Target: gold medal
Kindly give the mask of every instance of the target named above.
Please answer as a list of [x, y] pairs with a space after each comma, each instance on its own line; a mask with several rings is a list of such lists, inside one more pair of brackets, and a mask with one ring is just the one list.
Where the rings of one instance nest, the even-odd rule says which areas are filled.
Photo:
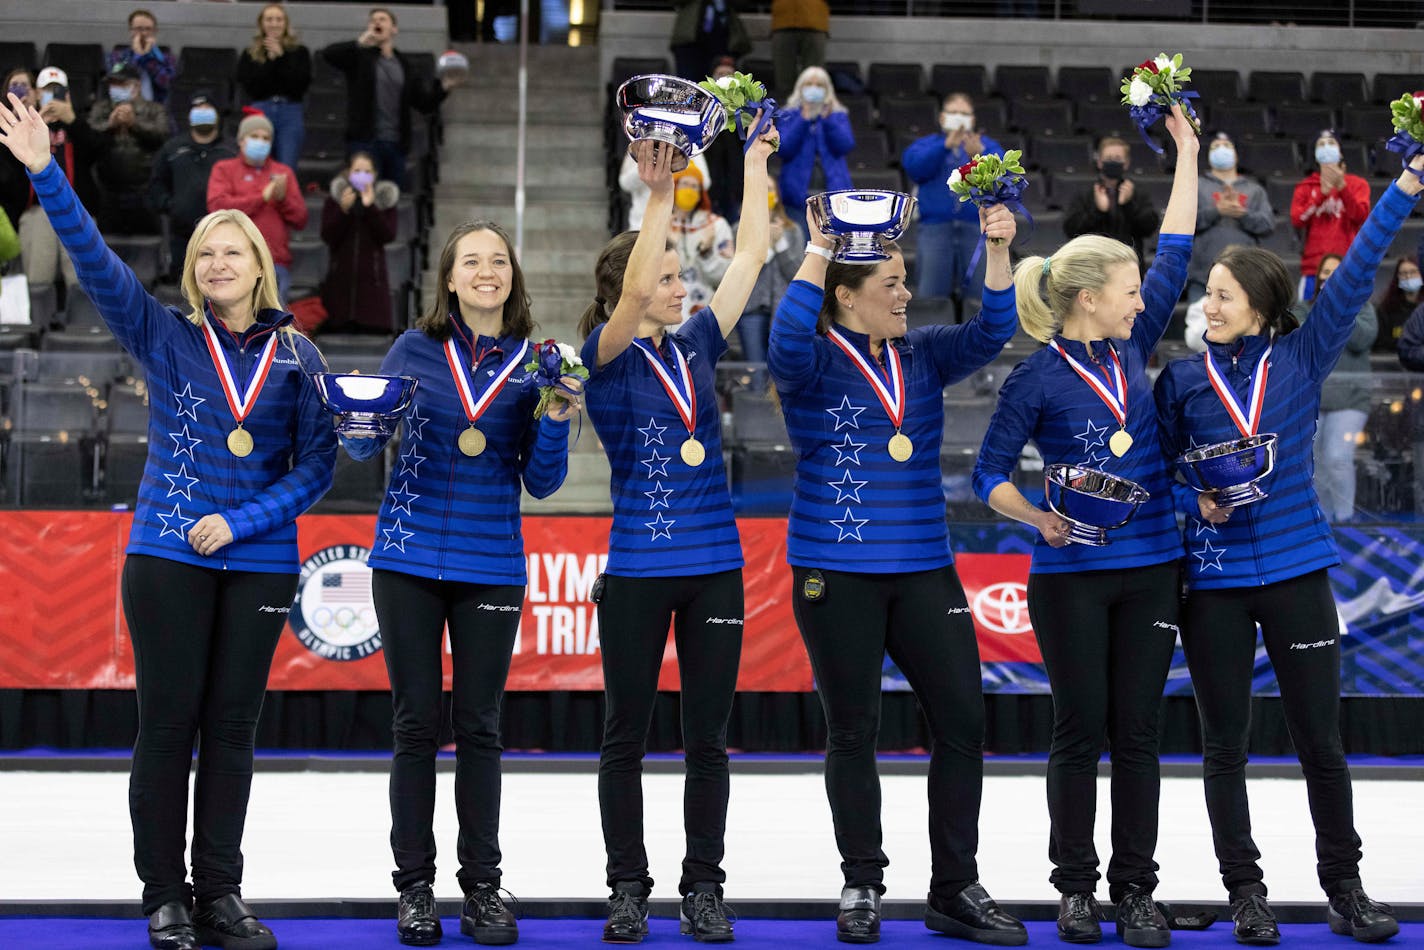
[[461, 432], [457, 441], [458, 448], [463, 454], [469, 457], [474, 457], [479, 455], [485, 450], [487, 442], [486, 437], [482, 431], [472, 426]]
[[240, 426], [228, 432], [226, 443], [229, 450], [234, 456], [243, 457], [250, 455], [254, 448], [254, 441], [251, 435]]
[[910, 439], [902, 433], [897, 431], [895, 435], [889, 440], [888, 449], [891, 458], [898, 462], [905, 462], [910, 459], [913, 451], [913, 445]]
[[1133, 444], [1133, 439], [1129, 433], [1124, 429], [1120, 429], [1110, 437], [1108, 444], [1109, 448], [1115, 456], [1120, 457], [1124, 456], [1131, 448]]
[[680, 446], [680, 455], [683, 461], [691, 467], [699, 467], [705, 459], [706, 453], [704, 446], [697, 439], [690, 437]]

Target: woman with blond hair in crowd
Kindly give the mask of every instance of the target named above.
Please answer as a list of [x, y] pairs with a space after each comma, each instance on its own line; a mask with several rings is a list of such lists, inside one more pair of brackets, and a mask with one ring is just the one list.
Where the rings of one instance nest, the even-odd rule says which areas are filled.
[[856, 146], [847, 111], [837, 97], [829, 74], [819, 66], [805, 68], [798, 78], [780, 121], [782, 131], [778, 188], [789, 216], [806, 233], [805, 203], [808, 196], [816, 193], [852, 188], [846, 157]]
[[251, 101], [251, 105], [262, 111], [273, 124], [273, 157], [283, 165], [295, 169], [300, 158], [305, 135], [303, 101], [310, 84], [312, 71], [310, 52], [291, 30], [289, 19], [284, 5], [273, 3], [264, 6], [257, 17], [257, 31], [248, 47], [240, 55], [237, 71], [237, 81]]

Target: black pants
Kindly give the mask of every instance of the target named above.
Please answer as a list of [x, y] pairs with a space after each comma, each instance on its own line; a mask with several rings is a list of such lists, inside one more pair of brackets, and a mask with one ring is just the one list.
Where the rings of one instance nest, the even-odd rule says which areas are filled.
[[1112, 901], [1121, 900], [1127, 883], [1154, 889], [1157, 883], [1155, 859], [1160, 791], [1159, 746], [1160, 703], [1178, 632], [1179, 568], [1174, 563], [1116, 571], [1029, 574], [1028, 610], [1051, 685], [1054, 704], [1054, 727], [1047, 771], [1047, 794], [1051, 822], [1049, 857], [1054, 867], [1049, 879], [1061, 893], [1092, 891], [1099, 876], [1094, 834], [1098, 765], [1106, 735], [1111, 751], [1112, 854], [1107, 873]]
[[[151, 556], [129, 555], [122, 571], [122, 600], [134, 650], [139, 721], [129, 787], [136, 870], [144, 885], [141, 910], [147, 916], [169, 901], [209, 900], [240, 891], [243, 865], [241, 846], [252, 777], [254, 738], [272, 658], [296, 589], [297, 575], [216, 570]], [[195, 737], [199, 746], [193, 808], [192, 887], [188, 885], [184, 856], [188, 807], [188, 782]]]
[[1188, 598], [1183, 619], [1183, 639], [1202, 723], [1206, 801], [1223, 882], [1228, 890], [1263, 881], [1258, 849], [1252, 839], [1245, 776], [1257, 623], [1277, 679], [1288, 729], [1303, 770], [1316, 837], [1317, 873], [1322, 889], [1331, 894], [1339, 881], [1358, 877], [1362, 843], [1354, 830], [1351, 782], [1339, 734], [1340, 654], [1337, 614], [1325, 569], [1262, 587], [1193, 591]]
[[459, 830], [457, 846], [459, 884], [468, 893], [479, 882], [501, 882], [499, 836], [501, 792], [500, 708], [523, 603], [524, 587], [483, 585], [443, 581], [380, 569], [373, 571], [372, 590], [392, 692], [394, 747], [389, 787], [392, 821], [391, 844], [396, 867], [392, 879], [398, 891], [416, 883], [434, 883], [436, 847], [433, 831], [436, 782], [436, 759], [443, 722], [442, 687], [443, 632], [448, 622], [452, 660], [452, 725], [456, 748], [455, 798]]
[[652, 888], [643, 830], [642, 766], [669, 624], [673, 626], [681, 683], [681, 724], [685, 758], [684, 817], [686, 848], [678, 890], [686, 895], [695, 883], [724, 883], [724, 837], [730, 785], [726, 738], [740, 660], [744, 603], [741, 570], [706, 575], [659, 578], [633, 578], [608, 575], [598, 609], [606, 708], [599, 768], [599, 799], [607, 857], [607, 883], [639, 881]]
[[825, 593], [816, 601], [804, 597], [807, 568], [794, 567], [793, 611], [809, 655], [828, 724], [825, 782], [847, 886], [873, 886], [883, 891], [883, 870], [889, 862], [882, 849], [881, 795], [875, 754], [880, 718], [883, 658], [888, 654], [908, 680], [929, 723], [932, 743], [928, 785], [932, 893], [948, 899], [977, 879], [978, 822], [982, 789], [984, 716], [977, 642], [965, 594], [952, 566], [932, 571], [881, 575], [822, 571]]

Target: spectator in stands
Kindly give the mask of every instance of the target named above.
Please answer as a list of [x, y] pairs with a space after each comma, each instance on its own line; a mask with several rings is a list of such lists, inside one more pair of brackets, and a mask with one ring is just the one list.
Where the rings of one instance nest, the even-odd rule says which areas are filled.
[[438, 79], [422, 76], [416, 71], [410, 58], [396, 50], [394, 43], [399, 31], [395, 15], [385, 8], [373, 8], [369, 13], [366, 28], [356, 40], [333, 44], [323, 49], [321, 55], [333, 66], [345, 74], [348, 88], [347, 141], [348, 154], [362, 150], [375, 157], [380, 178], [405, 188], [405, 161], [411, 142], [411, 109], [427, 114], [435, 112], [457, 80], [449, 76]]
[[734, 249], [733, 231], [725, 219], [713, 212], [700, 173], [695, 165], [689, 163], [682, 171], [674, 174], [674, 204], [669, 239], [681, 262], [680, 276], [686, 292], [682, 302], [684, 320], [707, 306], [731, 263]]
[[147, 194], [155, 157], [169, 135], [170, 119], [163, 107], [140, 96], [140, 77], [134, 66], [119, 61], [111, 67], [106, 78], [108, 97], [95, 100], [89, 115], [89, 124], [100, 136], [95, 172], [99, 186], [99, 226], [104, 233], [137, 234], [157, 234], [159, 220], [147, 207]]
[[[621, 189], [628, 196], [629, 202], [627, 230], [637, 230], [641, 228], [649, 196], [649, 188], [639, 177], [638, 166], [630, 151], [624, 154], [618, 180]], [[702, 176], [704, 187], [711, 191], [718, 180], [713, 175], [703, 153], [692, 157], [691, 164], [696, 166]]]
[[1144, 263], [1144, 242], [1158, 231], [1160, 218], [1148, 194], [1136, 192], [1134, 183], [1128, 176], [1130, 154], [1127, 142], [1113, 134], [1099, 139], [1095, 153], [1095, 161], [1100, 177], [1075, 198], [1065, 214], [1063, 229], [1069, 239], [1085, 234], [1102, 234], [1132, 246], [1138, 255], [1140, 266]]
[[769, 227], [770, 248], [766, 264], [761, 270], [737, 327], [744, 361], [764, 363], [767, 357], [770, 321], [777, 305], [804, 259], [805, 235], [787, 215], [773, 185], [768, 194], [770, 208]]
[[198, 221], [208, 213], [207, 198], [209, 179], [213, 166], [219, 161], [234, 158], [237, 152], [231, 143], [222, 141], [218, 111], [208, 93], [199, 91], [189, 98], [188, 131], [177, 135], [167, 141], [155, 159], [149, 189], [149, 206], [154, 212], [168, 216], [169, 226], [170, 276], [176, 277], [185, 257], [188, 242]]
[[1360, 176], [1348, 173], [1342, 160], [1339, 142], [1333, 130], [1321, 130], [1315, 141], [1313, 154], [1318, 168], [1310, 173], [1295, 187], [1291, 210], [1291, 225], [1305, 234], [1300, 266], [1301, 280], [1299, 296], [1303, 301], [1315, 298], [1314, 285], [1320, 259], [1326, 254], [1344, 255], [1370, 211], [1370, 191], [1368, 182]]
[[399, 189], [395, 184], [377, 179], [374, 158], [365, 152], [353, 153], [345, 170], [333, 179], [322, 211], [321, 238], [329, 246], [329, 268], [322, 286], [321, 299], [328, 316], [322, 331], [389, 334], [393, 332], [390, 288], [384, 247], [396, 238]]
[[778, 186], [788, 216], [806, 231], [805, 202], [810, 194], [853, 187], [845, 158], [856, 145], [846, 109], [837, 98], [828, 73], [820, 66], [810, 66], [800, 74], [779, 125], [781, 132], [781, 165]]
[[106, 56], [106, 69], [112, 70], [117, 63], [131, 66], [139, 76], [140, 92], [143, 99], [160, 104], [166, 103], [172, 83], [177, 73], [177, 63], [167, 56], [156, 41], [157, 26], [156, 17], [148, 10], [136, 9], [127, 17], [130, 39], [128, 45], [116, 46]]
[[958, 292], [962, 313], [976, 313], [982, 293], [983, 269], [982, 261], [972, 276], [965, 276], [981, 235], [978, 210], [971, 202], [961, 202], [946, 185], [951, 172], [981, 153], [1000, 155], [1005, 151], [998, 142], [976, 130], [973, 101], [966, 93], [954, 92], [945, 97], [940, 116], [941, 131], [920, 138], [905, 148], [901, 163], [906, 175], [919, 186], [918, 265], [917, 294], [930, 297], [948, 297]]
[[[1354, 514], [1356, 481], [1355, 458], [1371, 405], [1371, 392], [1369, 351], [1376, 340], [1378, 325], [1375, 307], [1366, 300], [1356, 316], [1353, 330], [1338, 361], [1323, 384], [1314, 445], [1315, 488], [1322, 510], [1329, 521], [1336, 523], [1350, 521]], [[1327, 281], [1342, 261], [1340, 254], [1326, 254], [1320, 260], [1317, 271], [1316, 294], [1309, 307], [1298, 303], [1296, 311], [1302, 323], [1307, 320]]]
[[1208, 147], [1208, 169], [1198, 181], [1197, 236], [1187, 283], [1186, 300], [1195, 301], [1204, 295], [1207, 279], [1212, 263], [1220, 252], [1232, 244], [1257, 245], [1275, 230], [1274, 213], [1264, 188], [1258, 182], [1238, 172], [1238, 157], [1233, 141], [1226, 132], [1216, 132]]
[[[716, 137], [702, 155], [710, 173], [705, 185], [714, 212], [722, 216], [734, 225], [740, 219], [740, 202], [743, 185], [744, 145], [739, 136], [732, 134], [721, 134]], [[715, 58], [707, 75], [715, 80], [732, 74], [735, 70], [735, 59], [728, 54]]]
[[673, 0], [674, 22], [669, 45], [674, 56], [676, 75], [695, 82], [708, 78], [707, 64], [720, 54], [729, 53], [734, 57], [744, 55], [751, 50], [751, 42], [736, 10], [736, 0]]
[[1373, 349], [1377, 353], [1397, 353], [1404, 325], [1410, 316], [1424, 301], [1424, 283], [1416, 258], [1405, 256], [1397, 261], [1391, 281], [1375, 303], [1379, 327]]
[[823, 67], [825, 63], [825, 50], [829, 32], [830, 9], [827, 0], [773, 0], [771, 7], [771, 40], [775, 91], [778, 96], [784, 95], [795, 84], [799, 88], [799, 78], [809, 67]]
[[[97, 208], [98, 199], [92, 173], [92, 166], [99, 147], [99, 137], [85, 121], [80, 121], [70, 100], [67, 75], [58, 68], [48, 67], [40, 71], [35, 82], [29, 83], [30, 74], [25, 70], [12, 71], [5, 84], [13, 93], [20, 84], [28, 84], [29, 92], [20, 96], [26, 105], [37, 108], [50, 131], [52, 153], [58, 165], [87, 208]], [[0, 176], [4, 182], [3, 208], [16, 225], [21, 246], [24, 272], [31, 287], [53, 284], [58, 273], [62, 273], [66, 287], [74, 288], [78, 280], [72, 264], [42, 209], [38, 204], [23, 166], [6, 155], [0, 161]]]
[[[1420, 388], [1417, 384], [1408, 387], [1410, 392], [1412, 441], [1413, 445], [1413, 494], [1415, 521], [1424, 520], [1424, 399], [1418, 395]], [[1419, 306], [1406, 320], [1398, 341], [1397, 354], [1402, 367], [1411, 373], [1424, 374], [1424, 306]]]
[[296, 176], [292, 169], [270, 158], [272, 131], [272, 123], [258, 111], [252, 109], [240, 123], [237, 136], [238, 157], [219, 161], [212, 167], [207, 194], [209, 212], [233, 207], [247, 214], [261, 233], [271, 251], [277, 277], [279, 298], [284, 302], [288, 300], [292, 257], [289, 242], [290, 228], [301, 229], [307, 224], [308, 211], [302, 197]]
[[4, 265], [18, 257], [21, 250], [18, 236], [10, 217], [0, 208], [0, 274], [8, 270]]
[[291, 31], [288, 17], [283, 5], [273, 3], [265, 6], [257, 19], [258, 30], [252, 41], [239, 57], [237, 79], [254, 106], [272, 122], [274, 130], [273, 157], [281, 163], [295, 170], [301, 154], [305, 134], [303, 100], [311, 80], [311, 54]]

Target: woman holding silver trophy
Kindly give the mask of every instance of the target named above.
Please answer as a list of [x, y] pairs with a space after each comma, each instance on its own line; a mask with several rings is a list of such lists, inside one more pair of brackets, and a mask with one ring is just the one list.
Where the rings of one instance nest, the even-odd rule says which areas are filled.
[[768, 363], [798, 458], [787, 545], [794, 578], [793, 608], [828, 722], [826, 784], [845, 881], [837, 923], [837, 939], [857, 944], [879, 941], [884, 872], [876, 751], [884, 657], [888, 656], [902, 669], [926, 715], [933, 739], [928, 784], [932, 875], [925, 923], [930, 929], [985, 943], [1014, 946], [1028, 941], [1024, 926], [997, 906], [977, 880], [978, 817], [982, 788], [984, 715], [975, 630], [949, 545], [939, 462], [944, 423], [943, 390], [992, 361], [1013, 335], [1017, 321], [1008, 249], [1016, 231], [1013, 214], [1002, 204], [980, 211], [988, 273], [982, 313], [963, 325], [939, 325], [907, 331], [906, 307], [911, 297], [902, 254], [893, 242], [908, 220], [914, 200], [896, 192], [843, 191], [813, 196], [807, 204], [812, 230], [804, 261], [777, 310], [771, 331]]
[[1228, 247], [1210, 270], [1205, 301], [1207, 352], [1168, 365], [1157, 382], [1156, 399], [1165, 450], [1178, 458], [1178, 471], [1197, 492], [1185, 499], [1189, 591], [1181, 630], [1203, 729], [1206, 800], [1223, 882], [1229, 893], [1238, 942], [1275, 945], [1280, 939], [1251, 832], [1245, 776], [1258, 625], [1279, 686], [1283, 711], [1302, 766], [1316, 833], [1317, 875], [1329, 902], [1327, 917], [1332, 931], [1372, 943], [1399, 932], [1391, 909], [1368, 898], [1360, 881], [1361, 842], [1354, 828], [1350, 778], [1339, 733], [1340, 625], [1327, 573], [1340, 559], [1312, 483], [1312, 445], [1323, 383], [1345, 348], [1387, 248], [1419, 199], [1424, 155], [1415, 155], [1373, 210], [1299, 330], [1290, 312], [1297, 280], [1276, 255], [1256, 247]]
[[[1107, 873], [1118, 933], [1129, 946], [1160, 947], [1171, 941], [1167, 922], [1154, 903], [1160, 781], [1158, 734], [1159, 706], [1176, 640], [1181, 552], [1167, 467], [1160, 450], [1147, 366], [1172, 317], [1187, 277], [1196, 219], [1198, 137], [1178, 108], [1166, 121], [1177, 150], [1174, 180], [1152, 266], [1143, 278], [1131, 246], [1101, 235], [1080, 235], [1046, 258], [1027, 256], [1016, 268], [1018, 309], [1024, 330], [1047, 346], [1017, 365], [1004, 382], [974, 471], [974, 490], [994, 510], [1037, 529], [1027, 590], [1029, 615], [1051, 685], [1055, 721], [1047, 771], [1052, 885], [1060, 892], [1059, 937], [1069, 943], [1101, 940], [1101, 914], [1093, 892], [1100, 876], [1094, 838], [1098, 766], [1106, 736], [1112, 752], [1112, 854]], [[1024, 445], [1032, 440], [1045, 462], [1047, 510], [1029, 501], [1011, 481]]]
[[[371, 553], [372, 594], [392, 690], [395, 747], [390, 776], [394, 885], [399, 892], [398, 933], [403, 944], [422, 946], [439, 942], [442, 930], [433, 895], [436, 847], [432, 829], [436, 782], [436, 754], [442, 738], [442, 632], [448, 627], [453, 670], [451, 719], [456, 747], [457, 877], [464, 896], [460, 930], [480, 944], [510, 944], [519, 937], [515, 919], [500, 896], [500, 704], [515, 642], [527, 579], [520, 521], [520, 486], [539, 499], [557, 490], [566, 476], [570, 420], [580, 412], [579, 379], [562, 377], [563, 392], [537, 417], [541, 394], [530, 362], [538, 359], [525, 280], [506, 233], [492, 222], [474, 221], [453, 229], [438, 259], [438, 285], [445, 289], [438, 302], [393, 344], [381, 367], [382, 376], [419, 383], [394, 420], [404, 420], [403, 446], [382, 503]], [[378, 456], [394, 432], [390, 424], [383, 431], [343, 433], [343, 443], [355, 459]], [[372, 380], [358, 375], [334, 381], [352, 392]]]
[[[336, 440], [309, 375], [323, 368], [315, 346], [291, 329], [292, 316], [281, 308], [272, 256], [252, 221], [240, 211], [215, 211], [197, 223], [181, 267], [186, 310], [161, 305], [107, 246], [57, 163], [51, 160], [50, 133], [39, 113], [10, 93], [8, 110], [0, 105], [0, 142], [27, 168], [34, 192], [74, 264], [81, 284], [120, 343], [144, 368], [150, 403], [148, 453], [123, 569], [121, 598], [134, 649], [139, 722], [129, 786], [135, 866], [144, 886], [142, 901], [151, 945], [160, 950], [196, 950], [202, 944], [272, 949], [277, 940], [241, 899], [242, 840], [252, 776], [254, 736], [271, 663], [298, 580], [297, 518], [331, 486]], [[198, 743], [190, 885], [184, 856], [189, 781], [195, 738]]]
[[647, 933], [648, 898], [653, 885], [644, 844], [641, 772], [669, 627], [673, 627], [680, 669], [682, 730], [686, 759], [685, 806], [686, 850], [679, 883], [681, 931], [703, 942], [730, 942], [734, 932], [721, 901], [729, 772], [725, 738], [739, 669], [743, 616], [742, 554], [724, 467], [714, 372], [767, 257], [769, 244], [767, 159], [777, 145], [776, 129], [754, 122], [744, 157], [743, 208], [733, 258], [708, 305], [683, 322], [680, 260], [667, 239], [674, 205], [673, 167], [688, 162], [727, 122], [722, 107], [709, 93], [674, 77], [650, 76], [631, 79], [618, 93], [641, 177], [651, 191], [641, 231], [619, 234], [604, 249], [597, 262], [595, 300], [581, 321], [589, 414], [610, 461], [614, 510], [607, 565], [594, 590], [601, 636], [606, 712], [599, 770], [599, 796], [611, 894], [603, 940], [637, 944]]

